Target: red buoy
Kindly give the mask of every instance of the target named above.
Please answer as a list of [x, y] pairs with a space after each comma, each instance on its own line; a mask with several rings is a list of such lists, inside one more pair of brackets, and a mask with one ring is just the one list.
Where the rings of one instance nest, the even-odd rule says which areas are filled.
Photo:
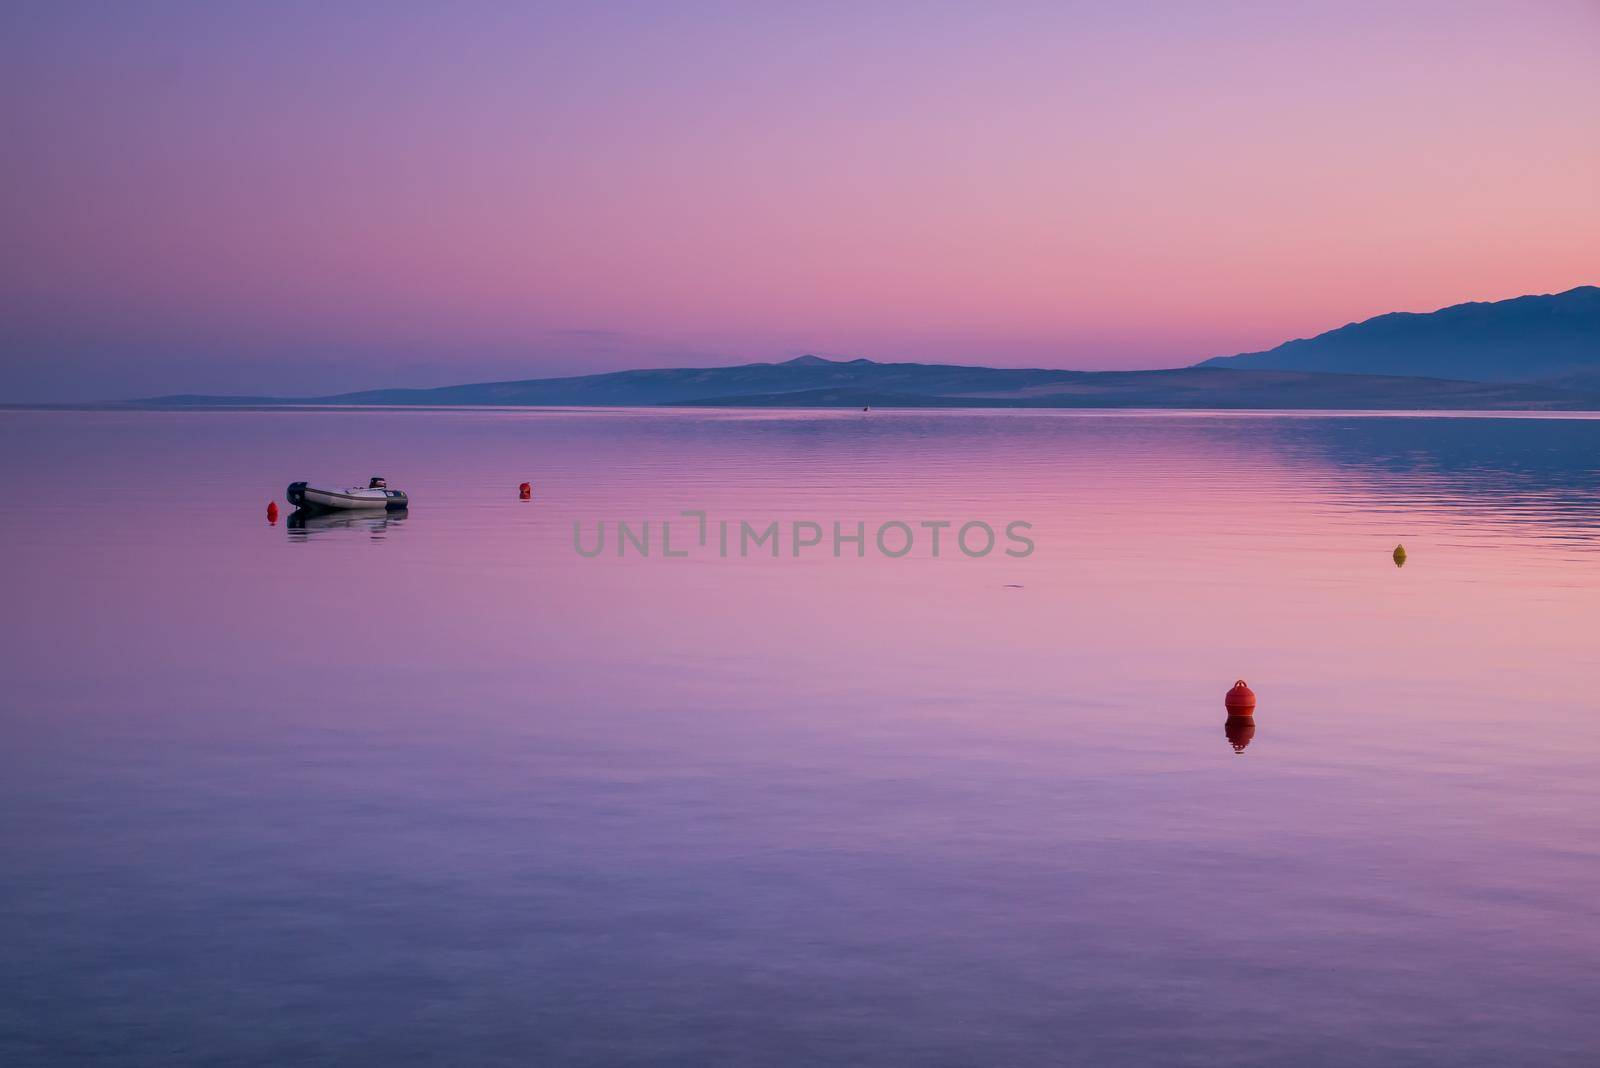
[[1239, 679], [1227, 693], [1225, 697], [1225, 707], [1231, 716], [1252, 716], [1256, 705], [1256, 696], [1243, 679]]
[[519, 487], [519, 495], [520, 499], [525, 500], [531, 499], [531, 484], [528, 482], [522, 482]]
[[266, 513], [269, 524], [275, 525], [279, 515], [278, 507], [275, 501], [270, 501], [267, 507]]

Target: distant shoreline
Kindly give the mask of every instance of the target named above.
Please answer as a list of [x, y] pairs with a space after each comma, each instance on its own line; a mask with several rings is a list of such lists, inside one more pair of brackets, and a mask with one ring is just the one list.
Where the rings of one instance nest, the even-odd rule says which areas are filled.
[[1334, 418], [1491, 419], [1600, 421], [1600, 409], [1567, 410], [1503, 409], [1308, 408], [1060, 406], [973, 406], [887, 407], [866, 413], [854, 408], [705, 405], [515, 405], [451, 404], [347, 405], [315, 404], [158, 406], [123, 403], [71, 404], [0, 403], [0, 413], [127, 413], [131, 414], [308, 413], [328, 414], [465, 412], [632, 415], [674, 413], [693, 415], [789, 414], [798, 416], [900, 414], [992, 414], [1086, 416], [1187, 416]]

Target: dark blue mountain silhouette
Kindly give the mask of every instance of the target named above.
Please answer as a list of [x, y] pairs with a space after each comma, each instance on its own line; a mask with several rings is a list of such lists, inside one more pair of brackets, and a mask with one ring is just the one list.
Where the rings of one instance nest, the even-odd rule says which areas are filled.
[[1431, 377], [1491, 382], [1526, 382], [1561, 379], [1561, 384], [1592, 389], [1600, 380], [1600, 287], [1582, 286], [1557, 294], [1525, 296], [1502, 301], [1465, 303], [1430, 313], [1391, 313], [1335, 329], [1308, 339], [1293, 340], [1266, 351], [1210, 359], [1199, 366]]
[[1464, 304], [1429, 314], [1393, 313], [1265, 352], [1209, 360], [1199, 366], [1147, 371], [1099, 372], [828, 359], [810, 354], [783, 362], [719, 367], [634, 370], [579, 376], [468, 384], [426, 389], [381, 389], [324, 396], [285, 398], [182, 395], [153, 398], [133, 403], [164, 406], [370, 405], [379, 406], [627, 406], [694, 405], [768, 407], [1080, 407], [1112, 408], [1600, 410], [1600, 288], [1585, 286], [1558, 295], [1524, 297], [1488, 304]]
[[1533, 384], [1485, 383], [1424, 378], [1205, 367], [1123, 372], [1011, 369], [915, 363], [885, 364], [867, 360], [835, 361], [803, 356], [784, 363], [715, 368], [626, 371], [598, 375], [452, 386], [433, 389], [393, 389], [304, 398], [171, 396], [138, 403], [160, 406], [371, 405], [380, 406], [574, 406], [865, 407], [935, 408], [939, 407], [1319, 409], [1483, 409], [1600, 410], [1600, 392]]

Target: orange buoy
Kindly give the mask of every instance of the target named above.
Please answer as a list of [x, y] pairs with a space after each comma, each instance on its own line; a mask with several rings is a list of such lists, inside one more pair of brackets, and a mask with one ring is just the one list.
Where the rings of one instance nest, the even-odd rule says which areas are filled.
[[1256, 728], [1253, 716], [1247, 715], [1230, 715], [1227, 719], [1225, 725], [1225, 735], [1235, 753], [1242, 753], [1250, 743], [1254, 736]]
[[279, 510], [275, 501], [269, 501], [266, 512], [267, 517], [269, 524], [275, 525], [279, 516]]
[[1256, 704], [1256, 696], [1243, 679], [1238, 679], [1234, 685], [1227, 693], [1225, 697], [1225, 706], [1231, 716], [1252, 717]]
[[519, 489], [519, 495], [520, 499], [525, 500], [531, 499], [531, 484], [525, 481], [520, 484]]

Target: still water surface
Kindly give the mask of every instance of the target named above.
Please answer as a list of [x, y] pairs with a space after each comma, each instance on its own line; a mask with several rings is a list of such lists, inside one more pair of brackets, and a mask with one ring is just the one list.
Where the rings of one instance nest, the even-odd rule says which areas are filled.
[[[0, 626], [0, 1064], [609, 1064], [1590, 1065], [1600, 1057], [1600, 420], [1105, 413], [305, 412], [0, 412], [0, 558], [7, 608]], [[1031, 523], [1032, 556], [833, 556], [830, 547], [779, 556], [579, 557], [572, 525], [672, 519], [675, 546], [694, 541], [685, 508], [758, 523], [952, 520]], [[413, 497], [404, 517], [267, 524], [263, 509], [294, 478], [351, 484], [378, 473]], [[1224, 733], [1223, 692], [1240, 676], [1260, 695], [1254, 738], [1238, 753]]]

